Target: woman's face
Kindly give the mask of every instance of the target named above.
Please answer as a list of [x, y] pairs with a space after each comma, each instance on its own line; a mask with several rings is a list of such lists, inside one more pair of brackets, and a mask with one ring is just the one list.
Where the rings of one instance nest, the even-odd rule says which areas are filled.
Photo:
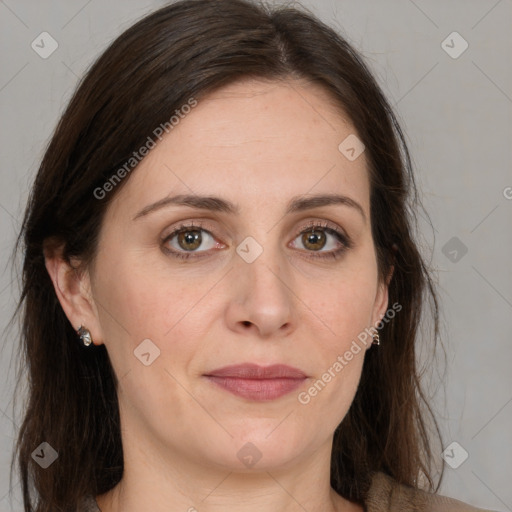
[[[371, 338], [361, 343], [362, 333], [381, 319], [387, 308], [387, 288], [378, 281], [376, 256], [371, 234], [367, 162], [356, 139], [353, 126], [336, 112], [319, 86], [247, 81], [228, 86], [200, 101], [144, 159], [132, 173], [108, 209], [102, 227], [97, 256], [89, 274], [95, 315], [87, 321], [95, 343], [105, 343], [119, 382], [118, 389], [125, 449], [139, 449], [153, 458], [241, 470], [277, 468], [304, 461], [314, 453], [330, 453], [333, 432], [348, 411], [358, 385], [366, 349], [371, 346]], [[244, 368], [215, 373], [218, 369], [247, 363], [260, 366], [285, 365], [301, 371], [253, 375]]]

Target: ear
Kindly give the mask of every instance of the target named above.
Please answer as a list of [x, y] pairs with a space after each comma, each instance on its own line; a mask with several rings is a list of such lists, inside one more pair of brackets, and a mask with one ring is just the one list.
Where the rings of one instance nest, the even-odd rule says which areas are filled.
[[379, 283], [375, 301], [374, 306], [372, 322], [372, 326], [375, 326], [384, 317], [388, 307], [389, 296], [388, 295], [389, 284], [393, 275], [394, 271], [394, 266], [392, 266], [388, 275], [384, 281]]
[[94, 344], [98, 345], [103, 342], [97, 309], [92, 296], [90, 277], [88, 270], [80, 269], [79, 260], [75, 259], [68, 261], [62, 257], [62, 246], [58, 247], [45, 244], [44, 251], [45, 265], [53, 284], [58, 299], [63, 310], [75, 331], [82, 325], [89, 330]]

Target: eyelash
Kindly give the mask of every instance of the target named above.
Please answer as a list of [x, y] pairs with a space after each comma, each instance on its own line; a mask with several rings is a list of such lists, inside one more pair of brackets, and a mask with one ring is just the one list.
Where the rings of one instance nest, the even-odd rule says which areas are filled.
[[[310, 221], [309, 223], [303, 226], [295, 236], [293, 240], [304, 233], [311, 231], [315, 228], [319, 228], [323, 231], [336, 237], [342, 246], [335, 250], [315, 253], [315, 251], [301, 250], [304, 252], [312, 253], [307, 257], [314, 258], [325, 259], [329, 258], [336, 259], [340, 256], [353, 245], [349, 237], [336, 228], [331, 226], [329, 222]], [[187, 224], [182, 224], [174, 230], [162, 240], [162, 244], [165, 244], [177, 235], [183, 232], [195, 230], [205, 231], [214, 238], [214, 235], [208, 230], [203, 228], [201, 222], [197, 225], [193, 223]], [[185, 260], [191, 257], [196, 258], [206, 257], [209, 254], [198, 254], [202, 253], [208, 253], [208, 251], [199, 251], [199, 253], [193, 251], [187, 252], [178, 251], [164, 247], [164, 252], [176, 258]]]

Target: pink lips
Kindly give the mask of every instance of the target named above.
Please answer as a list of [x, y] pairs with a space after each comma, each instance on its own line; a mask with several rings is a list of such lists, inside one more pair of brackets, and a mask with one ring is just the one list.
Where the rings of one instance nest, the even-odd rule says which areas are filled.
[[260, 401], [267, 401], [276, 399], [289, 393], [295, 389], [303, 383], [307, 377], [301, 370], [285, 365], [278, 364], [264, 367], [254, 364], [248, 363], [245, 364], [229, 366], [214, 370], [205, 375], [210, 381], [235, 395], [251, 400]]

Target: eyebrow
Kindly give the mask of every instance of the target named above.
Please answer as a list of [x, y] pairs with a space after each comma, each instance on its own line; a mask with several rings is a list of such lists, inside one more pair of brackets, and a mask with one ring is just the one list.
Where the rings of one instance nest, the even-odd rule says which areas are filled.
[[[145, 216], [164, 207], [172, 205], [185, 206], [198, 209], [221, 213], [238, 214], [240, 210], [239, 206], [227, 200], [217, 197], [211, 196], [187, 195], [189, 194], [166, 197], [145, 207], [135, 215], [134, 220]], [[286, 214], [332, 205], [342, 205], [350, 207], [358, 211], [361, 215], [366, 224], [366, 215], [361, 205], [354, 200], [347, 196], [336, 194], [320, 194], [322, 195], [304, 196], [299, 196], [291, 199], [286, 208]]]

